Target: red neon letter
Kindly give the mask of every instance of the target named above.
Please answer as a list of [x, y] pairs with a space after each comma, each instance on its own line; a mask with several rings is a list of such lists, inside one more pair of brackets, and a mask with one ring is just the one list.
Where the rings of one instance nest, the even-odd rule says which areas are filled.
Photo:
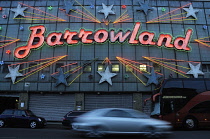
[[114, 37], [114, 31], [113, 29], [110, 33], [110, 40], [112, 43], [116, 41], [118, 38], [120, 43], [124, 42], [126, 38], [130, 35], [131, 31], [127, 31], [125, 35], [123, 37], [122, 32], [123, 31], [118, 32]]
[[[140, 43], [147, 45], [147, 44], [151, 45], [155, 45], [155, 42], [152, 42], [153, 38], [154, 38], [155, 34], [150, 32], [144, 32], [140, 34], [139, 39]], [[147, 40], [144, 40], [145, 35], [146, 36], [148, 36]]]
[[137, 22], [134, 28], [130, 38], [129, 43], [133, 44], [137, 44], [138, 42], [139, 41], [135, 40], [137, 34], [140, 27], [140, 22]]
[[160, 34], [157, 44], [158, 46], [162, 46], [163, 40], [166, 38], [167, 39], [165, 45], [166, 47], [170, 48], [174, 47], [172, 43], [171, 45], [172, 36], [168, 34]]
[[68, 30], [66, 30], [64, 35], [64, 39], [67, 39], [67, 43], [70, 44], [76, 44], [79, 42], [76, 40], [72, 40], [73, 36], [77, 35], [77, 32], [71, 32]]
[[87, 39], [88, 35], [91, 35], [92, 33], [92, 31], [86, 31], [83, 29], [81, 29], [78, 36], [80, 38], [82, 38], [82, 42], [85, 43], [91, 43], [94, 41], [90, 39]]
[[[43, 35], [45, 31], [45, 27], [41, 25], [37, 26], [30, 27], [30, 30], [33, 32], [31, 32], [29, 40], [27, 45], [26, 46], [22, 46], [15, 49], [14, 53], [15, 57], [20, 58], [18, 59], [24, 58], [29, 55], [29, 54], [31, 50], [31, 49], [38, 48], [42, 45], [44, 41], [44, 37]], [[39, 41], [35, 44], [33, 44], [35, 38], [39, 38]], [[39, 34], [38, 32], [39, 30]]]
[[[102, 43], [106, 41], [108, 37], [108, 32], [106, 30], [100, 29], [102, 30], [99, 30], [95, 33], [94, 38], [95, 41], [99, 43]], [[100, 38], [99, 39], [100, 34], [102, 34], [104, 35]]]
[[[55, 33], [50, 33], [47, 38], [46, 41], [49, 46], [61, 45], [64, 43], [60, 41], [62, 36], [62, 33], [57, 33], [53, 32]], [[55, 37], [55, 39], [52, 43], [52, 38]]]
[[[188, 46], [188, 45], [190, 38], [192, 34], [192, 29], [188, 29], [186, 35], [185, 39], [184, 37], [177, 37], [174, 41], [174, 45], [177, 49], [181, 49], [189, 51], [190, 50], [192, 49]], [[179, 43], [181, 40], [182, 42], [182, 43], [180, 46]]]

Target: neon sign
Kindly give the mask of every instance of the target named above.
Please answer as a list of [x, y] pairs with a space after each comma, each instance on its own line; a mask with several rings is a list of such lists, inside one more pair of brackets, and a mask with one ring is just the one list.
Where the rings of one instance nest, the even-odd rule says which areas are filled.
[[[154, 32], [145, 31], [141, 32], [138, 36], [138, 32], [140, 28], [140, 22], [137, 22], [134, 27], [133, 31], [127, 30], [127, 32], [119, 31], [116, 33], [114, 29], [110, 29], [112, 30], [108, 31], [105, 29], [100, 29], [95, 32], [95, 33], [92, 31], [88, 31], [84, 29], [80, 29], [78, 32], [74, 31], [66, 30], [63, 32], [54, 32], [50, 33], [46, 36], [44, 36], [44, 34], [46, 30], [45, 26], [41, 25], [33, 26], [29, 27], [29, 28], [31, 32], [27, 45], [18, 47], [14, 50], [14, 56], [19, 59], [22, 59], [28, 57], [32, 49], [36, 49], [39, 48], [45, 43], [50, 46], [55, 46], [62, 45], [66, 43], [70, 45], [79, 44], [77, 43], [81, 42], [85, 44], [98, 43], [103, 43], [107, 41], [108, 40], [112, 43], [117, 42], [122, 43], [128, 40], [129, 45], [130, 44], [143, 45], [155, 45], [159, 47], [164, 46], [167, 48], [173, 48], [177, 50], [190, 51], [191, 49], [189, 45], [189, 43], [193, 30], [191, 29], [187, 29], [185, 37], [178, 37], [174, 38], [172, 35], [168, 34], [159, 34], [159, 39], [155, 42], [154, 40], [155, 36]], [[77, 39], [74, 38], [77, 37]]]

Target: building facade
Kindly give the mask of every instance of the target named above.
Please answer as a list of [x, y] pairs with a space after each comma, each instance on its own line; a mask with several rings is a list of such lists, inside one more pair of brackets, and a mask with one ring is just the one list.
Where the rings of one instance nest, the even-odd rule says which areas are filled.
[[149, 99], [156, 85], [160, 83], [162, 79], [173, 78], [209, 78], [210, 66], [209, 30], [210, 20], [210, 2], [203, 0], [182, 1], [174, 0], [169, 1], [165, 0], [88, 0], [41, 0], [33, 1], [29, 0], [19, 1], [0, 1], [0, 39], [0, 110], [2, 111], [7, 108], [31, 109], [36, 114], [42, 116], [51, 121], [61, 121], [63, 116], [70, 110], [90, 110], [98, 108], [115, 107], [131, 108], [143, 111], [148, 114], [151, 112]]

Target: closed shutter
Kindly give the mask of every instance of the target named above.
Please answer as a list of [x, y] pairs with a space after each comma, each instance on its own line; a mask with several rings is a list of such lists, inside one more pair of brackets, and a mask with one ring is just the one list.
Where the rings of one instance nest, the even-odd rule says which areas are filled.
[[86, 94], [85, 97], [85, 110], [91, 110], [101, 108], [133, 108], [133, 99], [132, 94], [98, 94]]
[[71, 110], [74, 110], [75, 98], [75, 94], [61, 94], [63, 95], [55, 94], [43, 94], [45, 95], [37, 94], [30, 94], [29, 104], [29, 108], [34, 114], [38, 116], [43, 117], [48, 121], [62, 121], [63, 116], [68, 112]]

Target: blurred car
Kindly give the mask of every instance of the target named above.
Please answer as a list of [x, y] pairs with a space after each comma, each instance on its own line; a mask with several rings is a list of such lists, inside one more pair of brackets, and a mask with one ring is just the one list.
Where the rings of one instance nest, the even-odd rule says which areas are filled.
[[72, 123], [73, 123], [75, 118], [76, 118], [80, 115], [86, 113], [86, 111], [71, 111], [69, 112], [65, 115], [63, 119], [62, 124], [64, 126], [72, 127]]
[[74, 123], [72, 123], [72, 126], [73, 130], [78, 131], [76, 132], [82, 133], [87, 137], [101, 137], [108, 134], [139, 134], [143, 135], [147, 137], [160, 137], [164, 135], [170, 134], [172, 126], [168, 122], [155, 119], [151, 118], [147, 115], [139, 111], [131, 109], [117, 108], [106, 108], [102, 109], [99, 109], [93, 110], [81, 115], [77, 118], [76, 118]]
[[8, 126], [26, 126], [32, 128], [42, 127], [46, 126], [47, 123], [45, 119], [41, 117], [37, 117], [32, 111], [28, 110], [11, 109], [7, 109], [5, 110], [4, 110], [2, 114], [0, 116], [0, 127], [3, 127], [7, 125]]

